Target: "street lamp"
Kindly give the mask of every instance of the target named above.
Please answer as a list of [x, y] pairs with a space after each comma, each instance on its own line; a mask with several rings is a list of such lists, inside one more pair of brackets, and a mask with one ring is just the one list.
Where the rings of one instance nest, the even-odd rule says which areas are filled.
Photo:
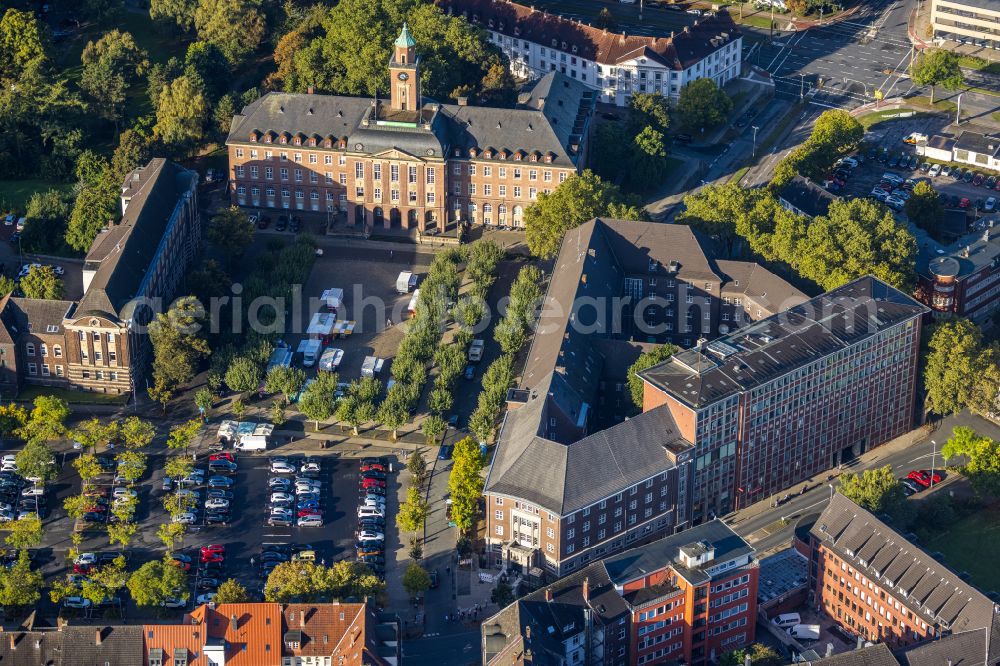
[[804, 100], [804, 73], [800, 73], [800, 101]]
[[955, 124], [958, 125], [960, 124], [961, 106], [961, 101], [964, 93], [958, 95], [957, 102], [956, 117]]
[[936, 457], [936, 441], [932, 439], [931, 441], [932, 445], [932, 461], [930, 473], [930, 483], [929, 488], [933, 488], [934, 482], [934, 476]]
[[756, 146], [756, 140], [757, 132], [760, 128], [757, 126], [752, 126], [753, 134], [753, 140], [752, 159], [755, 158]]
[[833, 484], [829, 483], [827, 484], [831, 491], [830, 499], [832, 500], [834, 496], [835, 492], [835, 488]]

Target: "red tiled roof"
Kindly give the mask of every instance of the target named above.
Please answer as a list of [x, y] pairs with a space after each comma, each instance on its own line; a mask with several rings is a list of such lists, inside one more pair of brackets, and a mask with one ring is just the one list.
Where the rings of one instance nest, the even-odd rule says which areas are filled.
[[[361, 603], [334, 603], [332, 604], [289, 604], [284, 607], [285, 633], [285, 653], [294, 656], [328, 656], [343, 657], [345, 666], [361, 666], [366, 634], [366, 605]], [[297, 648], [291, 648], [287, 639], [294, 632], [301, 632]]]
[[577, 55], [582, 58], [603, 64], [611, 65], [639, 57], [646, 57], [674, 70], [686, 69], [739, 36], [739, 31], [727, 12], [721, 11], [697, 22], [690, 28], [667, 37], [650, 37], [610, 32], [505, 0], [434, 0], [446, 12], [465, 17], [497, 32]]

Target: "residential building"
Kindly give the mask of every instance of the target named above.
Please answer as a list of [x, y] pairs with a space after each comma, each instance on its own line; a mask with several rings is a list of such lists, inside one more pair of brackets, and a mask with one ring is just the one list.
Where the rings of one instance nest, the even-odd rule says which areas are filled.
[[92, 666], [96, 665], [115, 666], [131, 666], [144, 664], [143, 629], [140, 625], [131, 626], [119, 625], [112, 626], [98, 625], [71, 627], [61, 623], [57, 628], [42, 628], [33, 626], [35, 617], [33, 612], [24, 626], [4, 632], [0, 639], [0, 662], [7, 666]]
[[[838, 493], [834, 496], [808, 532], [810, 556], [810, 583], [814, 596], [814, 604], [847, 631], [872, 642], [881, 642], [898, 651], [900, 663], [913, 665], [952, 662], [963, 664], [995, 664], [1000, 656], [1000, 619], [996, 605], [982, 593], [865, 509]], [[969, 654], [968, 660], [957, 658]]]
[[811, 219], [817, 216], [825, 216], [828, 212], [830, 205], [841, 198], [805, 178], [797, 175], [783, 187], [778, 197], [779, 203], [786, 209], [798, 215], [802, 215]]
[[487, 666], [505, 664], [584, 664], [615, 666], [667, 663], [708, 664], [723, 654], [754, 641], [758, 571], [753, 549], [721, 521], [712, 521], [593, 563], [567, 577], [518, 600], [481, 624], [483, 661]]
[[166, 310], [196, 251], [201, 237], [200, 216], [197, 200], [197, 173], [158, 157], [145, 166], [133, 170], [121, 188], [122, 218], [98, 234], [83, 262], [83, 295], [79, 301], [31, 299], [8, 297], [0, 301], [0, 368], [5, 369], [0, 388], [25, 383], [119, 394], [131, 392], [138, 386], [147, 366], [149, 345], [141, 329], [155, 313]]
[[698, 347], [673, 355], [669, 360], [639, 373], [644, 382], [644, 413], [667, 407], [682, 438], [691, 443], [694, 474], [692, 521], [697, 522], [744, 507], [767, 498], [908, 431], [913, 422], [921, 322], [927, 308], [909, 296], [872, 277], [865, 277]]
[[560, 576], [610, 554], [691, 525], [692, 440], [682, 435], [683, 426], [667, 408], [653, 409], [624, 421], [634, 409], [627, 384], [628, 369], [648, 344], [670, 342], [687, 347], [806, 300], [801, 292], [756, 264], [712, 259], [691, 227], [596, 218], [567, 233], [553, 271], [519, 388], [510, 392], [495, 457], [485, 484], [488, 548], [495, 566], [529, 574], [537, 567], [550, 576]]
[[950, 663], [954, 666], [994, 666], [997, 662], [995, 653], [991, 651], [991, 657], [988, 661], [983, 649], [981, 632], [965, 632], [967, 633], [949, 635], [931, 642], [899, 649], [893, 651], [886, 643], [878, 643], [862, 646], [857, 649], [824, 658], [810, 658], [806, 661], [813, 666], [935, 666]]
[[404, 25], [388, 64], [392, 83], [388, 99], [271, 92], [246, 107], [233, 120], [228, 140], [230, 194], [235, 205], [343, 214], [348, 223], [368, 228], [439, 229], [454, 222], [522, 227], [524, 210], [543, 192], [550, 192], [585, 165], [590, 120], [596, 95], [581, 83], [559, 73], [551, 73], [520, 94], [517, 108], [479, 107], [460, 99], [460, 104], [442, 104], [421, 96], [421, 64], [414, 41]]
[[931, 0], [931, 23], [935, 38], [1000, 50], [1000, 5], [994, 0]]
[[599, 101], [627, 107], [634, 93], [658, 93], [676, 101], [684, 85], [701, 78], [710, 78], [720, 87], [740, 75], [742, 62], [742, 35], [726, 11], [720, 10], [669, 36], [646, 36], [617, 33], [506, 0], [436, 0], [436, 4], [448, 13], [459, 15], [487, 30], [490, 40], [508, 56], [512, 72], [517, 78], [534, 79], [556, 71], [581, 82], [599, 95]]
[[1000, 304], [1000, 227], [993, 227], [990, 221], [982, 231], [965, 237], [948, 246], [931, 243], [921, 247], [917, 257], [918, 287], [916, 293], [917, 298], [931, 308], [934, 318], [966, 317], [981, 325], [988, 323]]
[[367, 666], [399, 666], [401, 659], [399, 618], [376, 613], [367, 603], [300, 604], [244, 603], [238, 604], [202, 605], [184, 617], [184, 623], [173, 625], [145, 625], [146, 666]]

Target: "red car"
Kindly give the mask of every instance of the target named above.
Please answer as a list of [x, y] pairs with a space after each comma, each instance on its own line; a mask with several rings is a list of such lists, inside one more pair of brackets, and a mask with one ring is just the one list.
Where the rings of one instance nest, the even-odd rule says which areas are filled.
[[92, 568], [92, 565], [86, 564], [74, 564], [73, 569], [73, 574], [89, 574]]
[[300, 517], [309, 516], [311, 515], [322, 516], [322, 511], [318, 509], [303, 509], [298, 511], [297, 516]]
[[385, 472], [385, 466], [379, 463], [371, 463], [361, 466], [361, 473], [372, 471], [376, 471]]
[[968, 208], [969, 207], [971, 203], [969, 198], [966, 198], [962, 197], [959, 203], [959, 208], [964, 209]]
[[200, 562], [203, 564], [216, 562], [220, 563], [224, 561], [225, 557], [220, 553], [204, 553], [201, 555]]
[[223, 545], [215, 544], [211, 544], [201, 548], [201, 552], [202, 556], [209, 554], [215, 554], [224, 555], [225, 551], [225, 547]]
[[211, 461], [221, 460], [225, 460], [231, 462], [235, 462], [235, 459], [232, 453], [226, 452], [212, 454], [209, 459]]
[[933, 480], [929, 470], [912, 470], [906, 477], [925, 487], [930, 487], [932, 483], [932, 479], [934, 485], [941, 483], [942, 477], [939, 473], [935, 472], [933, 475]]
[[380, 480], [371, 478], [364, 478], [361, 483], [361, 489], [367, 489], [375, 487], [384, 488], [386, 487], [386, 483], [384, 480]]
[[106, 511], [107, 507], [103, 505], [91, 505], [93, 506], [86, 507], [85, 510], [86, 513], [101, 513]]

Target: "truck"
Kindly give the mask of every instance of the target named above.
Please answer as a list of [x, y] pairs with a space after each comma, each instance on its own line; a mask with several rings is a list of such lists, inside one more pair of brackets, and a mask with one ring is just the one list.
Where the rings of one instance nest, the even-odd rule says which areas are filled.
[[309, 338], [320, 340], [327, 344], [332, 338], [335, 325], [337, 323], [336, 314], [329, 312], [318, 312], [313, 315], [307, 329], [307, 334]]
[[321, 297], [324, 305], [330, 312], [335, 312], [343, 306], [343, 289], [337, 288], [331, 288], [323, 291]]
[[328, 348], [321, 355], [319, 363], [319, 368], [321, 371], [332, 372], [338, 368], [344, 356], [344, 352], [342, 349], [334, 348]]
[[300, 342], [297, 349], [298, 353], [302, 354], [303, 360], [304, 367], [311, 367], [316, 364], [322, 347], [321, 341], [314, 339], [307, 339]]
[[787, 630], [790, 636], [798, 640], [814, 641], [819, 639], [820, 635], [820, 625], [816, 624], [798, 624]]
[[484, 339], [474, 339], [471, 344], [468, 353], [468, 361], [475, 363], [480, 362], [482, 359], [484, 348]]
[[375, 377], [380, 373], [384, 363], [384, 359], [372, 356], [367, 356], [364, 360], [361, 371], [361, 377]]
[[233, 448], [240, 451], [263, 451], [267, 449], [268, 437], [261, 435], [251, 435], [242, 435], [240, 439]]
[[404, 271], [399, 273], [396, 283], [396, 291], [400, 294], [405, 294], [414, 290], [417, 284], [417, 275], [416, 275], [409, 271]]
[[410, 315], [415, 315], [420, 295], [420, 289], [416, 289], [413, 294], [409, 302], [407, 310]]

